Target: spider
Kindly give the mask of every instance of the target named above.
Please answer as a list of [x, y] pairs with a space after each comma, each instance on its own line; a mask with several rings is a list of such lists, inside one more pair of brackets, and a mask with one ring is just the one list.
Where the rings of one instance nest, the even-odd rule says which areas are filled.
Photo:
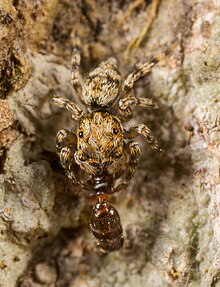
[[82, 103], [87, 106], [87, 114], [77, 105], [73, 102], [67, 99], [55, 96], [53, 100], [58, 107], [67, 109], [70, 113], [73, 120], [78, 122], [78, 129], [77, 134], [67, 130], [60, 130], [57, 135], [56, 140], [56, 146], [60, 161], [68, 176], [74, 184], [80, 185], [82, 189], [88, 191], [97, 197], [97, 202], [93, 207], [90, 226], [100, 248], [106, 251], [113, 251], [119, 249], [123, 243], [123, 234], [119, 215], [116, 209], [108, 203], [106, 195], [117, 192], [127, 187], [137, 167], [138, 162], [140, 158], [140, 147], [138, 142], [131, 140], [139, 135], [143, 136], [153, 149], [160, 150], [157, 142], [153, 136], [151, 131], [146, 125], [142, 124], [132, 127], [128, 130], [123, 129], [123, 123], [129, 120], [132, 116], [132, 106], [143, 106], [151, 108], [157, 108], [157, 106], [152, 100], [145, 98], [137, 98], [131, 94], [133, 88], [136, 81], [149, 73], [158, 60], [156, 59], [138, 66], [133, 72], [128, 75], [124, 82], [117, 67], [117, 60], [112, 57], [103, 62], [96, 68], [84, 79], [80, 75], [79, 70], [81, 55], [81, 48], [79, 36], [75, 35], [73, 46], [71, 75], [73, 87], [79, 96]]

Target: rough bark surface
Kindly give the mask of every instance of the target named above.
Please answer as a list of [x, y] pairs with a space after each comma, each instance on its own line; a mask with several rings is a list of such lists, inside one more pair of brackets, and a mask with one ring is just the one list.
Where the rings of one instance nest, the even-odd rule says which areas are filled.
[[[220, 1], [170, 0], [159, 1], [156, 17], [138, 49], [131, 49], [129, 55], [126, 49], [134, 38], [141, 33], [149, 18], [152, 6], [150, 1], [132, 1], [139, 3], [135, 9], [131, 9], [131, 1], [55, 0], [46, 1], [36, 0], [0, 0], [0, 173], [0, 287], [28, 286], [115, 287], [145, 286], [154, 287], [183, 286], [220, 287], [220, 160], [219, 156], [220, 122], [220, 57]], [[111, 200], [116, 205], [121, 217], [125, 235], [125, 244], [121, 251], [105, 255], [98, 253], [88, 226], [90, 205], [68, 181], [59, 164], [54, 145], [56, 132], [62, 128], [76, 128], [67, 113], [52, 106], [51, 99], [55, 93], [79, 102], [70, 84], [71, 33], [74, 29], [79, 32], [83, 43], [82, 56], [82, 71], [84, 75], [98, 63], [110, 56], [117, 57], [121, 72], [126, 76], [136, 62], [145, 62], [149, 56], [159, 54], [166, 46], [171, 52], [152, 72], [150, 76], [139, 81], [135, 89], [135, 94], [152, 98], [160, 107], [159, 112], [138, 108], [131, 123], [148, 123], [165, 151], [163, 157], [151, 150], [145, 141], [140, 139], [142, 150], [141, 162], [128, 190], [115, 195]]]

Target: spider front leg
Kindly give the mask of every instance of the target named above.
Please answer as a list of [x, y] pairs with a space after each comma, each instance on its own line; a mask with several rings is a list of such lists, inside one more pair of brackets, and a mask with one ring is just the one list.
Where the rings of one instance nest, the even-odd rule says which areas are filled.
[[159, 146], [158, 142], [157, 141], [154, 137], [151, 131], [147, 126], [143, 124], [140, 124], [134, 127], [131, 127], [130, 130], [125, 132], [124, 137], [128, 139], [132, 139], [140, 135], [144, 136], [144, 137], [150, 145], [152, 149], [155, 149], [161, 152], [162, 152], [162, 150]]
[[137, 168], [137, 165], [139, 161], [141, 152], [139, 143], [134, 141], [132, 141], [128, 143], [127, 148], [130, 159], [129, 160], [128, 168], [127, 172], [125, 176], [125, 181], [128, 182], [130, 181], [134, 174]]
[[56, 138], [56, 144], [57, 152], [59, 156], [62, 167], [64, 168], [67, 175], [73, 182], [73, 183], [78, 184], [80, 183], [76, 170], [78, 166], [76, 165], [75, 160], [75, 153], [77, 145], [76, 146], [77, 138], [76, 140], [76, 135], [69, 131], [65, 130], [60, 130], [57, 135]]
[[133, 141], [132, 141], [128, 143], [125, 148], [128, 154], [129, 158], [128, 164], [128, 168], [126, 171], [122, 181], [116, 186], [114, 187], [112, 187], [112, 192], [110, 193], [114, 193], [119, 191], [122, 189], [127, 187], [129, 182], [133, 176], [137, 168], [138, 163], [140, 158], [140, 153], [141, 153], [139, 144], [137, 142]]

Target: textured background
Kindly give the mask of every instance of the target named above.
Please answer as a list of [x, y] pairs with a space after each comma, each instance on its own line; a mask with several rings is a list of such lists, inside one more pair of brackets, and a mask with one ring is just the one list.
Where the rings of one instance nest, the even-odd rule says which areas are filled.
[[[219, 162], [220, 60], [220, 1], [170, 0], [160, 1], [157, 14], [139, 48], [128, 50], [129, 44], [141, 33], [152, 13], [150, 1], [136, 1], [137, 7], [131, 11], [131, 1], [55, 0], [46, 1], [40, 0], [0, 0], [0, 178], [0, 287], [22, 286], [119, 287], [139, 286], [144, 287], [193, 286], [209, 287], [220, 286], [220, 255], [219, 251], [220, 237], [220, 166]], [[83, 43], [82, 60], [82, 70], [85, 74], [101, 61], [110, 56], [117, 57], [122, 75], [128, 75], [136, 62], [144, 62], [150, 56], [159, 54], [165, 46], [170, 49], [170, 55], [155, 68], [150, 76], [138, 82], [135, 89], [135, 95], [153, 98], [160, 108], [159, 112], [137, 108], [131, 123], [147, 123], [165, 151], [162, 156], [151, 150], [145, 141], [140, 139], [142, 150], [141, 162], [128, 190], [115, 195], [111, 200], [120, 213], [126, 239], [122, 250], [108, 255], [101, 255], [96, 249], [88, 226], [90, 202], [84, 199], [68, 181], [60, 166], [55, 151], [55, 134], [61, 128], [76, 128], [67, 113], [58, 109], [51, 104], [51, 97], [55, 93], [78, 102], [70, 83], [71, 33], [73, 29], [79, 31]]]

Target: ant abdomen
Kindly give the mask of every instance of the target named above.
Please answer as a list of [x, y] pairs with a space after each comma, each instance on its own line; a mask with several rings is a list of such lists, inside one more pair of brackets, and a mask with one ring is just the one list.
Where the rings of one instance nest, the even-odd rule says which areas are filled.
[[106, 201], [102, 201], [96, 203], [93, 207], [91, 217], [90, 227], [97, 242], [98, 247], [105, 251], [114, 251], [120, 249], [123, 244], [124, 239], [123, 237], [123, 233], [120, 219], [119, 214], [115, 208], [110, 204]]

